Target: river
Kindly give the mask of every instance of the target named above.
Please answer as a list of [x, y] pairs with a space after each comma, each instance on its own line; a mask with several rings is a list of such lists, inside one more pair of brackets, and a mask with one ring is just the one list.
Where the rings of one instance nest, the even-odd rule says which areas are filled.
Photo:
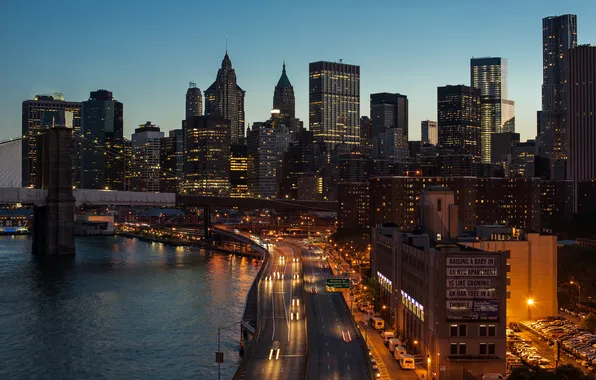
[[[0, 241], [0, 379], [217, 379], [217, 366], [214, 361], [217, 344], [217, 328], [239, 322], [242, 313], [246, 294], [259, 268], [248, 259], [229, 255], [213, 254], [191, 247], [173, 247], [120, 237], [88, 237], [77, 239], [77, 256], [39, 259], [31, 255], [31, 238], [3, 236]], [[222, 332], [222, 348], [226, 360], [222, 367], [222, 379], [230, 379], [240, 361], [238, 353], [240, 326], [235, 326]]]

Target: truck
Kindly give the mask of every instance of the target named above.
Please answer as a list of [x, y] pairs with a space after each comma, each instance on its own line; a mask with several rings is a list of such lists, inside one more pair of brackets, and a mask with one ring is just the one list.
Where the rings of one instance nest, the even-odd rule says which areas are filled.
[[373, 328], [377, 330], [383, 329], [385, 327], [385, 323], [383, 319], [379, 317], [374, 317], [370, 320], [372, 320]]
[[414, 357], [412, 355], [408, 354], [404, 354], [403, 356], [402, 354], [399, 360], [399, 364], [402, 369], [412, 369], [414, 370], [416, 368], [415, 365]]
[[402, 346], [396, 346], [393, 351], [394, 353], [394, 358], [399, 361], [403, 355], [407, 354], [407, 353], [406, 349]]
[[396, 346], [397, 347], [402, 346], [402, 344], [401, 340], [396, 338], [391, 338], [388, 343], [388, 347], [391, 352], [393, 352]]

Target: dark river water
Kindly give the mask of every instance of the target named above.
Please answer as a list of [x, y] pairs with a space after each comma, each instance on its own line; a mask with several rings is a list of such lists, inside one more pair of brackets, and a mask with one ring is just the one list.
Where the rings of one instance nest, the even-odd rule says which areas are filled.
[[[217, 345], [217, 328], [239, 322], [243, 310], [246, 294], [258, 269], [250, 260], [233, 256], [207, 253], [196, 248], [172, 247], [119, 237], [85, 237], [77, 240], [77, 255], [73, 258], [64, 258], [39, 260], [31, 254], [31, 239], [26, 237], [0, 237], [0, 379], [217, 379], [217, 367], [214, 360]], [[231, 378], [239, 362], [238, 347], [241, 327], [234, 326], [222, 332], [222, 350], [225, 354], [225, 362], [222, 366], [222, 380]]]

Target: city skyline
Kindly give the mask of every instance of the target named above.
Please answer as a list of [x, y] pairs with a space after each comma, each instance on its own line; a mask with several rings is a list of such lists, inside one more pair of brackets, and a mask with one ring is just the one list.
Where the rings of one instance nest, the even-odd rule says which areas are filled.
[[[287, 31], [280, 27], [289, 21], [274, 19], [272, 27], [280, 26], [279, 34], [257, 31], [242, 32], [239, 26], [220, 28], [194, 49], [187, 48], [198, 43], [187, 34], [192, 28], [179, 21], [199, 5], [186, 4], [190, 9], [173, 8], [166, 13], [170, 18], [160, 25], [130, 30], [128, 17], [156, 17], [162, 9], [150, 3], [140, 10], [124, 5], [117, 16], [104, 23], [99, 19], [103, 13], [96, 10], [98, 27], [79, 36], [72, 35], [66, 61], [62, 49], [52, 49], [50, 44], [30, 49], [12, 40], [2, 40], [2, 48], [7, 54], [6, 70], [2, 80], [11, 90], [0, 95], [0, 139], [16, 137], [20, 119], [20, 103], [38, 94], [64, 91], [66, 101], [85, 101], [90, 91], [104, 88], [114, 93], [114, 97], [125, 104], [124, 133], [129, 137], [137, 125], [151, 119], [164, 130], [177, 129], [184, 116], [184, 98], [188, 82], [193, 80], [202, 91], [211, 84], [224, 53], [227, 33], [229, 53], [237, 71], [238, 81], [246, 92], [246, 125], [268, 119], [274, 85], [279, 78], [279, 68], [285, 59], [288, 75], [296, 93], [296, 116], [308, 124], [308, 63], [321, 60], [340, 61], [362, 67], [360, 115], [369, 114], [368, 95], [379, 92], [396, 92], [407, 94], [410, 101], [410, 124], [417, 125], [423, 120], [436, 118], [436, 88], [449, 84], [469, 84], [469, 58], [498, 55], [509, 61], [510, 99], [516, 102], [516, 123], [523, 140], [535, 137], [536, 113], [541, 107], [542, 61], [542, 17], [569, 13], [578, 14], [578, 44], [596, 42], [596, 27], [588, 22], [596, 13], [596, 6], [586, 3], [561, 8], [555, 1], [522, 4], [506, 1], [508, 6], [483, 4], [449, 8], [433, 1], [428, 3], [406, 7], [388, 3], [376, 4], [359, 11], [364, 29], [339, 35], [332, 29], [338, 21], [331, 21], [330, 25]], [[432, 21], [417, 35], [407, 34], [395, 44], [386, 39], [373, 43], [376, 34], [389, 29], [390, 22], [400, 21], [404, 30], [420, 16]], [[7, 35], [20, 35], [25, 40], [37, 35], [36, 30], [14, 23], [23, 6], [15, 2], [5, 11]], [[247, 4], [236, 4], [226, 17], [233, 20], [244, 17], [247, 10], [256, 20], [269, 19], [280, 10], [273, 4], [259, 14]], [[65, 9], [41, 4], [31, 15], [31, 22], [42, 24]], [[306, 17], [316, 24], [333, 5], [319, 7], [321, 14], [312, 14], [306, 8], [293, 10], [291, 17], [301, 21]], [[83, 17], [90, 7], [67, 11], [72, 24], [64, 28], [65, 33], [84, 27]], [[96, 48], [106, 36], [117, 36], [119, 40], [112, 52]], [[451, 36], [445, 39], [440, 18], [449, 19]], [[214, 30], [208, 26], [223, 21], [221, 15], [208, 20], [202, 30]], [[199, 9], [201, 14], [217, 12], [218, 4]], [[499, 17], [508, 17], [508, 30], [490, 27], [502, 24]], [[420, 139], [420, 130], [412, 127], [411, 140]], [[472, 28], [477, 28], [474, 39], [463, 39]], [[347, 2], [346, 13], [357, 7], [357, 2]], [[96, 32], [103, 24], [110, 26], [110, 32]], [[316, 33], [320, 37], [316, 45], [310, 43]], [[375, 14], [375, 23], [366, 19]], [[469, 17], [486, 14], [492, 17]], [[105, 12], [112, 9], [108, 1]], [[463, 20], [467, 25], [454, 25]], [[279, 46], [272, 53], [271, 46]], [[387, 11], [379, 15], [380, 8]]]

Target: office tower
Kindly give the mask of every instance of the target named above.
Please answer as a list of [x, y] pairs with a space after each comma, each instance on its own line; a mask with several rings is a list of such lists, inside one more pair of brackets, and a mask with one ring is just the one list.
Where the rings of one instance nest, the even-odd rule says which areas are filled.
[[318, 148], [321, 143], [315, 143], [313, 132], [305, 129], [301, 128], [298, 133], [294, 141], [291, 142], [286, 153], [284, 154], [277, 178], [278, 178], [278, 198], [291, 199], [315, 200], [322, 192], [322, 187], [317, 187], [318, 191], [312, 194], [303, 187], [307, 186], [309, 191], [311, 187], [305, 185], [313, 183], [318, 183], [323, 180], [316, 173], [316, 161], [315, 157], [320, 155]]
[[369, 154], [372, 148], [371, 133], [371, 122], [370, 118], [366, 116], [362, 116], [360, 119], [360, 151], [363, 153]]
[[508, 67], [506, 59], [497, 57], [488, 57], [486, 58], [472, 58], [470, 67], [471, 81], [471, 86], [480, 90], [481, 100], [481, 161], [487, 163], [491, 162], [491, 137], [493, 133], [515, 132], [514, 106], [514, 102], [507, 100], [508, 96]]
[[352, 150], [358, 147], [360, 139], [359, 127], [360, 91], [360, 67], [358, 66], [341, 63], [318, 61], [309, 64], [309, 128], [313, 133], [315, 139], [323, 142], [327, 149], [327, 155], [339, 144], [345, 144]]
[[541, 142], [544, 146], [541, 150], [550, 161], [552, 179], [565, 179], [565, 163], [568, 153], [566, 145], [566, 119], [567, 105], [564, 93], [567, 56], [566, 51], [577, 46], [577, 15], [566, 14], [559, 16], [554, 16], [543, 18], [543, 70], [542, 103]]
[[276, 193], [277, 185], [277, 169], [278, 165], [277, 152], [277, 141], [274, 121], [270, 121], [253, 123], [252, 128], [248, 131], [247, 138], [248, 160], [248, 190], [252, 197], [265, 198], [274, 198]]
[[248, 154], [247, 145], [243, 144], [231, 145], [230, 168], [230, 183], [231, 187], [230, 192], [230, 197], [237, 198], [244, 198], [249, 197], [248, 184]]
[[520, 137], [519, 133], [507, 132], [501, 133], [493, 133], [491, 139], [491, 150], [490, 148], [491, 155], [490, 162], [494, 163], [498, 163], [502, 165], [511, 161], [512, 157], [513, 147], [520, 142]]
[[132, 181], [133, 177], [132, 166], [133, 159], [132, 148], [132, 141], [125, 137], [123, 143], [124, 159], [124, 190], [129, 192], [132, 188]]
[[400, 128], [407, 139], [408, 133], [408, 101], [407, 96], [396, 93], [377, 93], [370, 95], [370, 103], [371, 133], [373, 137], [379, 135], [383, 130], [393, 128]]
[[186, 94], [186, 119], [196, 116], [202, 116], [203, 114], [202, 94], [200, 89], [195, 86], [197, 85], [193, 82], [189, 82], [189, 87]]
[[244, 103], [245, 91], [240, 88], [237, 84], [237, 80], [235, 71], [232, 67], [231, 61], [226, 51], [221, 67], [218, 71], [216, 80], [205, 92], [205, 115], [218, 116], [230, 120], [231, 126], [231, 143], [236, 144], [240, 143], [244, 140], [245, 134], [245, 120]]
[[522, 177], [531, 178], [535, 176], [536, 146], [536, 140], [528, 140], [525, 142], [518, 142], [513, 145], [512, 154], [508, 175], [512, 177]]
[[421, 139], [423, 144], [427, 144], [438, 145], [438, 123], [435, 121], [425, 120], [421, 122]]
[[159, 127], [148, 121], [138, 127], [132, 135], [132, 153], [133, 157], [131, 170], [133, 175], [132, 179], [133, 191], [148, 192], [160, 192], [160, 141], [164, 136]]
[[114, 99], [112, 92], [104, 90], [98, 90], [90, 93], [90, 99], [81, 103], [81, 133], [83, 138], [81, 142], [81, 188], [88, 189], [124, 190], [124, 169], [123, 104]]
[[536, 118], [537, 123], [536, 128], [537, 126], [536, 132], [536, 136], [540, 136], [541, 130], [543, 129], [542, 124], [542, 111], [540, 110], [538, 111], [537, 112], [537, 120]]
[[462, 85], [450, 85], [438, 88], [438, 136], [439, 144], [445, 147], [453, 149], [455, 153], [461, 153], [470, 154], [475, 157], [479, 157], [481, 153], [480, 140], [480, 132], [481, 126], [480, 117], [481, 113], [480, 108], [480, 90], [475, 88]]
[[216, 116], [195, 116], [187, 120], [184, 131], [184, 193], [192, 195], [228, 196], [230, 192], [230, 169], [231, 123], [229, 119]]
[[[22, 102], [22, 146], [21, 150], [22, 164], [21, 168], [22, 172], [21, 178], [23, 187], [29, 187], [35, 185], [35, 172], [37, 156], [36, 136], [43, 130], [53, 126], [65, 126], [73, 128], [75, 134], [80, 134], [80, 116], [81, 102], [76, 102], [64, 101], [64, 97], [62, 93], [55, 93], [52, 95], [36, 95], [33, 100], [26, 100]], [[79, 154], [73, 155], [73, 170], [78, 164], [77, 159]], [[69, 121], [72, 115], [72, 122]]]
[[182, 183], [184, 158], [183, 151], [184, 146], [183, 137], [183, 129], [176, 129], [170, 131], [168, 136], [161, 138], [160, 143], [160, 191], [163, 192], [176, 193], [180, 192]]
[[573, 179], [575, 192], [574, 212], [578, 212], [577, 203], [577, 195], [578, 185], [580, 181], [596, 179], [596, 47], [585, 45], [567, 50], [566, 100], [567, 108], [567, 119], [569, 152], [568, 171], [569, 179]]
[[284, 61], [281, 76], [275, 88], [273, 100], [273, 108], [280, 111], [279, 118], [295, 118], [295, 99], [293, 86], [292, 86], [286, 73], [286, 66]]

